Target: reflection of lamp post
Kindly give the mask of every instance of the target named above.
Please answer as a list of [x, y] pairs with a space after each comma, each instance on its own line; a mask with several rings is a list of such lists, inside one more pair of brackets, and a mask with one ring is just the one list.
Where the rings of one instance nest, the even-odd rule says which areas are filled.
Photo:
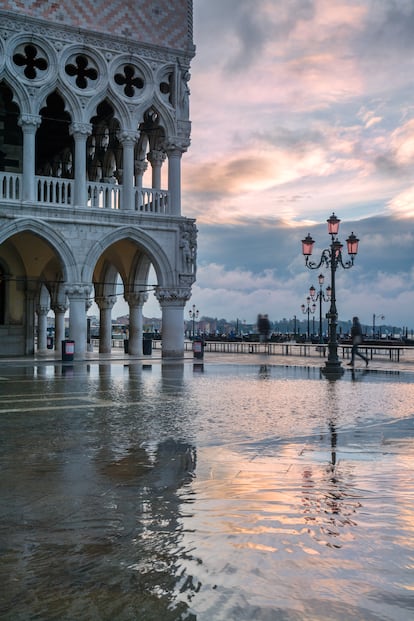
[[189, 313], [190, 319], [192, 319], [192, 338], [194, 341], [195, 333], [195, 321], [197, 317], [198, 319], [199, 312], [196, 308], [196, 307], [193, 303], [192, 307], [192, 311], [190, 308]]
[[344, 263], [342, 255], [343, 244], [338, 240], [337, 236], [339, 228], [340, 219], [333, 213], [327, 221], [328, 225], [328, 232], [331, 237], [331, 243], [329, 248], [323, 250], [318, 264], [309, 260], [309, 258], [312, 254], [313, 246], [315, 242], [309, 234], [302, 241], [302, 252], [305, 257], [305, 264], [310, 269], [319, 269], [322, 264], [331, 269], [331, 286], [330, 307], [329, 311], [326, 315], [329, 323], [328, 356], [324, 370], [327, 375], [341, 375], [343, 371], [337, 352], [338, 345], [337, 336], [337, 321], [338, 317], [336, 305], [335, 280], [335, 274], [338, 267], [341, 266], [345, 269], [351, 268], [354, 263], [354, 258], [358, 251], [358, 239], [353, 233], [346, 239], [348, 253], [351, 259]]
[[307, 305], [303, 304], [301, 306], [302, 312], [307, 315], [307, 335], [308, 341], [310, 338], [310, 313], [314, 314], [316, 309], [316, 305], [314, 304], [310, 305], [311, 299], [309, 296], [306, 299]]
[[[383, 320], [385, 319], [385, 316], [381, 314], [373, 314], [373, 324], [372, 331], [373, 339], [375, 339], [375, 324], [376, 318]], [[380, 338], [380, 333], [379, 336]]]
[[319, 300], [319, 343], [322, 344], [323, 342], [323, 337], [322, 314], [322, 302], [324, 301], [326, 302], [330, 300], [331, 294], [331, 287], [329, 286], [327, 287], [325, 293], [322, 288], [324, 281], [324, 274], [319, 274], [318, 279], [320, 289], [317, 294], [315, 288], [312, 284], [309, 291], [311, 299], [315, 302]]

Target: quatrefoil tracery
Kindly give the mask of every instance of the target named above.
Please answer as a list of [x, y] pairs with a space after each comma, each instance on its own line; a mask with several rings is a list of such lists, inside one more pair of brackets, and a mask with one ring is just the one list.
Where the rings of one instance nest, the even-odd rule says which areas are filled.
[[78, 55], [75, 59], [75, 64], [66, 64], [65, 70], [68, 75], [72, 77], [76, 77], [75, 83], [78, 88], [82, 89], [86, 89], [88, 86], [88, 80], [95, 80], [98, 78], [98, 74], [95, 68], [88, 66], [89, 62], [87, 58], [82, 55]]
[[141, 90], [144, 86], [144, 80], [139, 76], [135, 76], [135, 68], [129, 65], [125, 65], [123, 69], [123, 74], [119, 73], [115, 74], [114, 79], [116, 83], [120, 86], [124, 86], [124, 94], [128, 97], [134, 97], [135, 93], [135, 89]]
[[24, 74], [27, 79], [35, 79], [37, 76], [37, 71], [45, 71], [49, 65], [45, 59], [38, 56], [38, 50], [33, 44], [29, 44], [24, 47], [24, 54], [20, 53], [14, 53], [13, 60], [16, 65], [20, 67], [24, 67]]

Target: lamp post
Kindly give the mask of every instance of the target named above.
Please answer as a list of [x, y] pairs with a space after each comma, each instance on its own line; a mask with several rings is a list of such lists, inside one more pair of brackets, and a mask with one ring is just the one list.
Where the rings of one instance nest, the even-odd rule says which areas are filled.
[[302, 241], [302, 252], [305, 258], [305, 265], [310, 269], [319, 269], [323, 264], [330, 269], [331, 275], [331, 284], [330, 307], [329, 312], [325, 315], [328, 319], [329, 328], [328, 349], [328, 357], [323, 372], [328, 376], [340, 376], [344, 372], [338, 357], [337, 324], [338, 316], [336, 304], [335, 279], [336, 270], [340, 266], [345, 269], [351, 268], [354, 263], [354, 258], [358, 251], [358, 239], [353, 233], [346, 239], [347, 249], [350, 259], [344, 262], [342, 252], [343, 245], [338, 239], [337, 235], [340, 221], [333, 212], [327, 221], [328, 225], [328, 233], [331, 237], [331, 241], [330, 246], [322, 251], [321, 257], [318, 263], [314, 262], [310, 260], [315, 242], [309, 234]]
[[312, 285], [309, 290], [310, 296], [313, 302], [317, 302], [319, 299], [319, 343], [323, 345], [323, 336], [322, 313], [322, 302], [325, 301], [325, 302], [330, 301], [331, 295], [331, 288], [329, 285], [324, 292], [323, 290], [324, 276], [322, 273], [318, 276], [319, 288], [320, 286], [319, 292], [316, 293], [315, 287]]
[[307, 339], [310, 340], [310, 313], [314, 314], [316, 309], [316, 305], [314, 304], [310, 305], [311, 299], [309, 296], [306, 299], [307, 304], [302, 304], [301, 307], [303, 313], [308, 315], [307, 316]]
[[192, 321], [192, 340], [194, 340], [195, 334], [195, 320], [198, 318], [199, 312], [195, 305], [193, 303], [192, 307], [193, 308], [189, 310], [189, 314], [190, 318]]

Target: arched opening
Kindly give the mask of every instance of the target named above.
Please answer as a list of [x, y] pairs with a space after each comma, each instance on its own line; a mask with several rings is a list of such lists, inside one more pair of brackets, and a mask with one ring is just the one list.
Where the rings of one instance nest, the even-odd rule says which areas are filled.
[[156, 286], [156, 274], [149, 257], [144, 248], [131, 239], [122, 239], [111, 244], [98, 259], [93, 273], [94, 301], [88, 312], [94, 334], [99, 336], [99, 352], [108, 354], [113, 346], [122, 347], [121, 339], [128, 339], [132, 344], [130, 353], [142, 353], [143, 335], [149, 333], [157, 338], [161, 332], [161, 320], [155, 321], [153, 316], [145, 317], [145, 307]]
[[65, 274], [64, 266], [56, 248], [46, 238], [28, 230], [23, 230], [6, 239], [0, 246], [0, 355], [26, 355], [34, 353], [40, 314], [45, 320], [51, 305], [50, 293], [64, 280]]
[[[0, 82], [0, 172], [21, 173], [22, 169], [23, 145], [23, 138], [21, 129], [18, 123], [19, 111], [18, 107], [13, 101], [13, 94], [9, 87], [3, 82]], [[4, 190], [1, 195], [5, 195]]]
[[[157, 110], [153, 106], [145, 112], [143, 121], [139, 126], [140, 138], [135, 150], [135, 164], [136, 171], [142, 171], [140, 182], [135, 183], [145, 188], [164, 189], [168, 187], [167, 176], [167, 167], [162, 165], [165, 160], [164, 142], [165, 140], [165, 130], [161, 123], [161, 119]], [[149, 167], [146, 162], [151, 162]]]
[[36, 174], [43, 176], [50, 176], [60, 178], [73, 178], [73, 164], [74, 152], [73, 139], [69, 132], [69, 127], [71, 123], [70, 115], [65, 110], [65, 105], [63, 99], [56, 91], [47, 98], [45, 107], [40, 110], [40, 114], [42, 118], [42, 122], [36, 134]]
[[97, 108], [97, 115], [90, 120], [93, 127], [92, 133], [87, 142], [87, 169], [88, 179], [94, 182], [117, 183], [122, 184], [122, 148], [118, 139], [119, 122], [114, 118], [114, 109], [106, 99]]

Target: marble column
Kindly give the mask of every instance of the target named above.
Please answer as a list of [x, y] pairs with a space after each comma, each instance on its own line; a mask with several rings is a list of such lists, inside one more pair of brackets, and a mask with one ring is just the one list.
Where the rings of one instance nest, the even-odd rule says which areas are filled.
[[139, 211], [142, 209], [143, 205], [142, 186], [143, 188], [143, 176], [148, 166], [148, 162], [141, 160], [135, 160], [135, 189], [137, 196], [135, 203], [135, 208]]
[[66, 286], [66, 294], [69, 300], [69, 338], [75, 342], [75, 359], [84, 359], [87, 348], [87, 333], [86, 310], [86, 303], [89, 298], [92, 286], [81, 283]]
[[23, 180], [22, 197], [23, 201], [30, 202], [36, 201], [35, 176], [36, 172], [35, 168], [36, 164], [36, 153], [35, 144], [36, 132], [41, 123], [41, 116], [27, 114], [23, 114], [19, 119], [18, 124], [21, 126], [23, 134]]
[[162, 165], [166, 158], [165, 152], [158, 150], [153, 150], [148, 153], [147, 158], [151, 165], [152, 169], [152, 188], [157, 190], [161, 190], [161, 171]]
[[45, 351], [47, 348], [47, 315], [49, 311], [49, 306], [37, 305], [36, 310], [37, 315], [38, 319], [37, 338], [37, 351]]
[[181, 216], [181, 159], [182, 155], [186, 150], [189, 143], [178, 138], [166, 142], [165, 147], [164, 147], [168, 157], [168, 181], [169, 203], [169, 214], [176, 216]]
[[123, 162], [122, 185], [122, 191], [121, 210], [135, 210], [135, 199], [134, 195], [135, 191], [134, 184], [134, 146], [139, 136], [138, 132], [126, 130], [120, 130], [118, 134], [118, 138], [123, 148]]
[[55, 324], [54, 347], [55, 351], [61, 351], [62, 342], [65, 338], [65, 314], [68, 308], [68, 306], [64, 304], [54, 304], [52, 307], [55, 317]]
[[129, 346], [128, 350], [129, 354], [142, 356], [143, 352], [142, 344], [143, 334], [143, 320], [142, 311], [144, 303], [148, 300], [148, 293], [129, 293], [124, 296], [126, 301], [129, 305]]
[[169, 288], [156, 288], [155, 295], [162, 309], [162, 358], [184, 358], [184, 309], [186, 302], [191, 298], [191, 289], [188, 287], [173, 287]]
[[86, 146], [88, 137], [92, 132], [92, 125], [87, 123], [73, 123], [70, 128], [70, 132], [74, 138], [75, 146], [75, 155], [74, 184], [74, 206], [85, 207], [87, 206], [87, 196], [86, 192], [87, 178]]
[[100, 297], [96, 297], [95, 300], [100, 312], [100, 326], [99, 353], [111, 353], [112, 349], [112, 309], [115, 303], [116, 299], [114, 296], [104, 296]]

